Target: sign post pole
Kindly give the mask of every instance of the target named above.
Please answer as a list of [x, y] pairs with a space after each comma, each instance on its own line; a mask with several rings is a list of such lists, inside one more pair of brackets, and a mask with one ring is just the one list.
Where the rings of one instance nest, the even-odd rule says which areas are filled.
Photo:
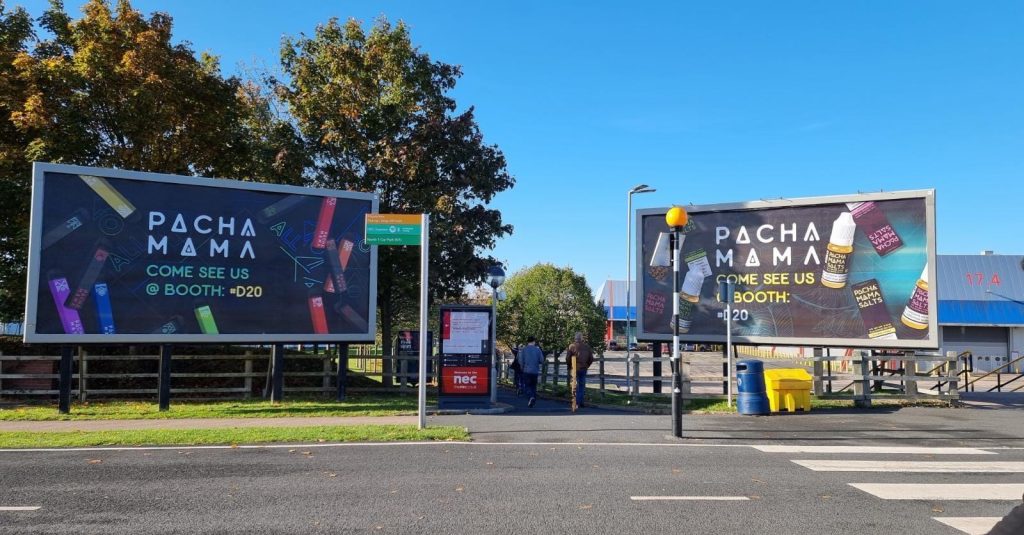
[[426, 419], [426, 392], [428, 345], [428, 308], [429, 256], [429, 215], [424, 213], [422, 217], [420, 242], [421, 250], [420, 311], [419, 359], [418, 396], [418, 428], [423, 429], [427, 428]]

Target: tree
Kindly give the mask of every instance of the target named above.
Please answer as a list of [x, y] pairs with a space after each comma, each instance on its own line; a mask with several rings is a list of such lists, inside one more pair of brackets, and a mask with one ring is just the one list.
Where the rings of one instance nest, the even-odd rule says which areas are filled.
[[[500, 212], [487, 206], [496, 194], [513, 186], [515, 180], [507, 173], [505, 158], [497, 146], [485, 145], [472, 108], [457, 114], [455, 101], [447, 95], [461, 75], [459, 67], [432, 60], [412, 44], [406, 25], [400, 22], [393, 26], [382, 17], [367, 34], [357, 20], [341, 23], [335, 18], [316, 28], [314, 36], [284, 40], [281, 56], [286, 81], [276, 81], [277, 91], [302, 135], [314, 165], [308, 174], [311, 186], [379, 192], [381, 213], [427, 213], [431, 214], [430, 282], [433, 300], [457, 299], [467, 283], [482, 281], [494, 259], [482, 253], [493, 247], [497, 239], [512, 232], [512, 226], [503, 223]], [[383, 247], [379, 249], [378, 300], [385, 351], [389, 350], [393, 327], [415, 314], [418, 279], [418, 255], [403, 248]]]
[[38, 21], [53, 37], [36, 43], [30, 51], [31, 23], [22, 9], [0, 17], [0, 62], [0, 123], [3, 179], [6, 183], [4, 213], [9, 223], [0, 231], [2, 299], [0, 314], [6, 318], [20, 318], [24, 300], [26, 240], [21, 234], [28, 228], [30, 161], [44, 161], [169, 173], [301, 184], [302, 172], [309, 161], [293, 128], [270, 112], [269, 99], [255, 85], [220, 76], [218, 58], [204, 53], [198, 59], [187, 43], [172, 44], [172, 17], [159, 11], [146, 19], [125, 0], [119, 0], [114, 10], [104, 0], [91, 0], [83, 6], [83, 18], [72, 21], [59, 0], [54, 0]]
[[30, 164], [25, 155], [28, 139], [9, 119], [12, 113], [23, 106], [27, 89], [25, 83], [16, 76], [15, 62], [25, 55], [34, 36], [31, 19], [26, 11], [19, 7], [9, 12], [0, 0], [0, 178], [4, 185], [4, 193], [0, 197], [0, 213], [4, 214], [5, 224], [0, 229], [0, 320], [10, 320], [20, 318], [24, 309], [24, 291], [29, 222], [28, 211], [30, 200]]
[[525, 343], [528, 336], [534, 336], [545, 350], [564, 351], [572, 341], [576, 332], [582, 332], [590, 345], [596, 349], [604, 349], [605, 316], [602, 304], [593, 302], [592, 292], [583, 276], [576, 273], [570, 268], [558, 268], [550, 264], [543, 263], [519, 271], [508, 278], [503, 286], [508, 298], [498, 304], [498, 339], [508, 344]]

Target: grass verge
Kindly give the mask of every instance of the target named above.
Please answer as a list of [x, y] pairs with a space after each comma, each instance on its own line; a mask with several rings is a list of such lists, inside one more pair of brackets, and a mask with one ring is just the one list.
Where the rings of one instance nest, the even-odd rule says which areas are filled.
[[417, 414], [417, 400], [415, 396], [375, 395], [352, 394], [343, 402], [319, 398], [286, 400], [278, 404], [273, 404], [266, 400], [194, 401], [172, 401], [169, 411], [161, 412], [155, 400], [139, 401], [109, 401], [73, 403], [70, 415], [62, 415], [57, 412], [55, 403], [21, 405], [10, 408], [0, 409], [0, 421], [39, 421], [147, 419], [234, 418], [315, 417], [336, 416], [387, 416]]
[[422, 430], [413, 425], [359, 425], [355, 426], [327, 426], [282, 428], [270, 427], [175, 430], [170, 429], [66, 432], [0, 432], [0, 448], [54, 448], [104, 446], [162, 446], [229, 445], [271, 443], [430, 441], [464, 441], [470, 439], [466, 428], [450, 426], [429, 428]]

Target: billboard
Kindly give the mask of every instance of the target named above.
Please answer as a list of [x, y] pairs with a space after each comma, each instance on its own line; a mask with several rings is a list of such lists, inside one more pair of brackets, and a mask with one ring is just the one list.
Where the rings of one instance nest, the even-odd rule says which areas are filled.
[[260, 342], [373, 341], [376, 329], [376, 250], [363, 241], [365, 215], [377, 211], [377, 198], [372, 194], [51, 164], [35, 163], [33, 178], [25, 341], [54, 343], [179, 342]]
[[[690, 217], [683, 234], [680, 262], [680, 339], [695, 342], [725, 342], [725, 305], [718, 300], [719, 282], [733, 281], [732, 338], [735, 343], [785, 345], [937, 349], [936, 300], [928, 288], [935, 288], [935, 190], [923, 190], [685, 207]], [[637, 211], [638, 338], [651, 341], [672, 340], [672, 268], [668, 267], [668, 230], [664, 208]]]

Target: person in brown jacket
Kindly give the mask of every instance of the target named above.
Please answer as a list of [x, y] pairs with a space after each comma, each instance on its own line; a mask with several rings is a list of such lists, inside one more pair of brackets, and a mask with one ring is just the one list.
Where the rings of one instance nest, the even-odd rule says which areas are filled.
[[584, 407], [584, 395], [587, 371], [593, 361], [593, 350], [583, 339], [582, 333], [578, 332], [574, 336], [574, 341], [569, 347], [567, 351], [567, 363], [571, 371], [573, 364], [573, 357], [576, 357], [576, 405], [578, 409]]

